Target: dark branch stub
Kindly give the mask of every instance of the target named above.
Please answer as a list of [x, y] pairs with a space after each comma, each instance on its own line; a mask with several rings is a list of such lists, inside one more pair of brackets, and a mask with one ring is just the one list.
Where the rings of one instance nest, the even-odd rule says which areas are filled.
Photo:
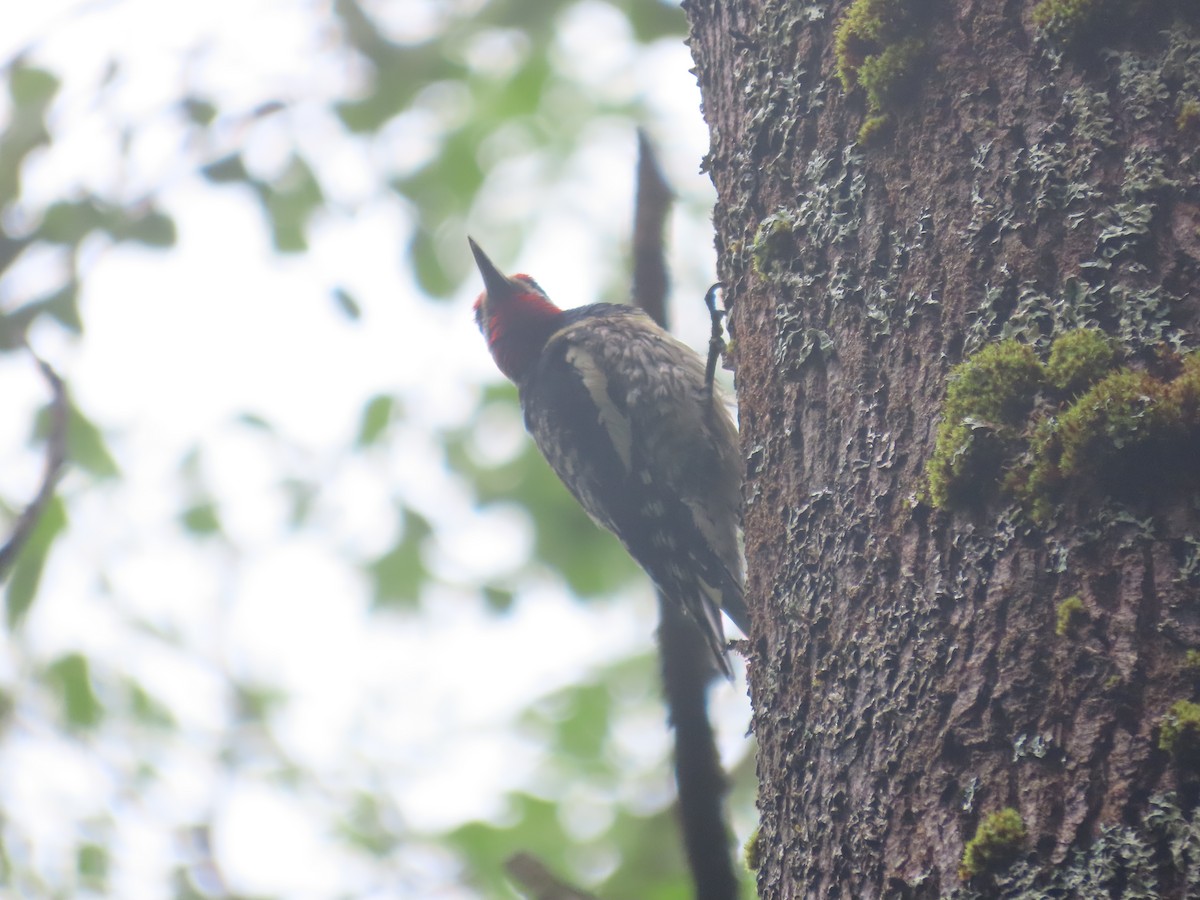
[[510, 877], [535, 900], [598, 900], [593, 895], [578, 889], [553, 875], [545, 864], [531, 854], [522, 852], [514, 855], [506, 861], [505, 867]]

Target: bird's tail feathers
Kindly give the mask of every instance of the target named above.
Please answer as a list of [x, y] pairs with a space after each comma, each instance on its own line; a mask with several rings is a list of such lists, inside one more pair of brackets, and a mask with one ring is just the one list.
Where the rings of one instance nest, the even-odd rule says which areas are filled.
[[729, 663], [720, 609], [722, 594], [721, 587], [711, 585], [701, 578], [696, 578], [696, 590], [688, 593], [685, 598], [685, 607], [704, 634], [719, 668], [726, 677], [732, 680], [732, 670]]

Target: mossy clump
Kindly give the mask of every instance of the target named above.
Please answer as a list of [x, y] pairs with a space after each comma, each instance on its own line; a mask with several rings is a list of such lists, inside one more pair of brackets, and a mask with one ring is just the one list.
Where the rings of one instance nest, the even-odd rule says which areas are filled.
[[948, 419], [972, 417], [995, 424], [1019, 425], [1031, 409], [1034, 397], [1044, 378], [1043, 369], [1032, 347], [1011, 339], [986, 346], [957, 366], [951, 373], [945, 408]]
[[1121, 452], [1146, 443], [1161, 431], [1165, 414], [1160, 404], [1164, 396], [1164, 384], [1145, 371], [1123, 369], [1112, 373], [1092, 386], [1058, 417], [1056, 435], [1060, 450], [1058, 468], [1063, 477], [1093, 476], [1101, 473]]
[[854, 0], [847, 12], [838, 25], [835, 34], [835, 50], [837, 62], [837, 74], [845, 90], [850, 91], [858, 86], [857, 72], [865, 60], [899, 37], [905, 29], [906, 12], [904, 0]]
[[1015, 474], [1010, 480], [1014, 495], [1024, 502], [1035, 522], [1044, 523], [1050, 518], [1063, 488], [1070, 482], [1095, 482], [1118, 474], [1122, 464], [1130, 461], [1129, 450], [1145, 446], [1160, 430], [1161, 414], [1156, 404], [1162, 395], [1162, 383], [1145, 372], [1123, 369], [1110, 374], [1095, 384], [1057, 415], [1043, 418], [1033, 427], [1028, 457], [1032, 458], [1019, 485]]
[[744, 862], [747, 869], [752, 872], [756, 872], [760, 868], [762, 860], [761, 856], [760, 827], [756, 827], [747, 841], [744, 848]]
[[866, 94], [869, 106], [874, 111], [886, 110], [911, 90], [914, 77], [926, 51], [925, 38], [911, 37], [885, 47], [879, 52], [864, 59], [857, 71], [857, 82]]
[[1173, 430], [1182, 434], [1195, 434], [1200, 427], [1200, 351], [1194, 351], [1181, 357], [1179, 373], [1166, 384], [1162, 398], [1161, 417], [1166, 425]]
[[1016, 809], [1009, 807], [992, 813], [985, 817], [978, 827], [975, 835], [965, 846], [959, 869], [959, 877], [965, 880], [986, 873], [994, 873], [1001, 870], [1016, 860], [1027, 838], [1027, 832], [1020, 814]]
[[1170, 707], [1161, 722], [1158, 745], [1160, 749], [1169, 753], [1178, 762], [1193, 764], [1200, 760], [1200, 705], [1187, 700], [1178, 700]]
[[1033, 7], [1032, 22], [1048, 37], [1057, 43], [1082, 49], [1106, 44], [1105, 38], [1149, 24], [1160, 23], [1176, 8], [1181, 10], [1194, 0], [1041, 0]]
[[1072, 595], [1060, 602], [1057, 608], [1056, 633], [1060, 638], [1069, 634], [1075, 626], [1086, 618], [1086, 608], [1078, 595]]
[[1035, 422], [1030, 439], [1029, 462], [1026, 466], [1014, 468], [1009, 474], [1006, 485], [1010, 493], [1024, 503], [1033, 521], [1042, 524], [1049, 520], [1054, 512], [1056, 491], [1061, 486], [1062, 478], [1058, 463], [1061, 455], [1061, 450], [1056, 431], [1058, 421], [1053, 417], [1045, 417]]
[[1200, 129], [1200, 99], [1194, 98], [1187, 98], [1179, 102], [1176, 120], [1176, 127], [1181, 133]]
[[1181, 355], [1167, 350], [1150, 370], [1115, 368], [1116, 354], [1107, 336], [1091, 327], [1064, 333], [1053, 342], [1044, 367], [1030, 347], [1012, 339], [986, 347], [953, 368], [934, 449], [926, 467], [930, 502], [936, 507], [961, 506], [988, 498], [993, 489], [1022, 503], [1034, 522], [1048, 522], [1067, 490], [1111, 496], [1168, 484], [1174, 489], [1197, 490], [1200, 480], [1194, 461], [1200, 454], [1200, 349]]
[[1035, 396], [1044, 379], [1043, 369], [1032, 348], [1012, 339], [987, 346], [955, 367], [951, 374], [946, 400], [933, 454], [927, 466], [931, 502], [938, 507], [969, 499], [987, 485], [995, 482], [1004, 453], [1006, 440], [1014, 438], [1033, 405]]
[[[854, 0], [846, 14], [838, 24], [835, 35], [837, 74], [846, 93], [861, 88], [865, 93], [871, 118], [878, 118], [913, 91], [928, 54], [928, 44], [923, 23], [925, 0]], [[869, 130], [866, 121], [859, 133], [859, 143], [868, 143], [863, 137], [874, 137], [877, 142], [887, 135], [876, 122]]]
[[1101, 378], [1113, 365], [1115, 353], [1107, 336], [1096, 328], [1082, 328], [1063, 333], [1052, 343], [1046, 366], [1046, 374], [1048, 383], [1063, 394], [1072, 395], [1086, 388]]
[[868, 116], [863, 122], [859, 129], [857, 136], [857, 142], [866, 147], [876, 146], [884, 142], [893, 133], [895, 126], [895, 118], [889, 114]]
[[1070, 42], [1091, 30], [1097, 19], [1112, 5], [1110, 0], [1042, 0], [1033, 8], [1032, 17], [1034, 24], [1053, 39], [1065, 42]]
[[1185, 652], [1184, 667], [1189, 671], [1196, 674], [1200, 674], [1200, 649], [1190, 648]]
[[1031, 460], [1022, 477], [1009, 479], [1015, 495], [1026, 502], [1035, 521], [1047, 520], [1058, 491], [1069, 483], [1098, 483], [1114, 492], [1133, 483], [1144, 484], [1146, 475], [1168, 476], [1173, 470], [1185, 475], [1200, 448], [1200, 353], [1194, 351], [1178, 359], [1179, 372], [1174, 378], [1162, 379], [1144, 371], [1125, 368], [1109, 372], [1055, 415], [1043, 417], [1033, 426], [1028, 456]]
[[993, 481], [1003, 458], [1003, 446], [981, 426], [969, 421], [951, 422], [945, 419], [939, 426], [934, 452], [926, 466], [930, 503], [939, 508], [963, 505], [986, 495], [986, 487]]
[[792, 249], [790, 240], [796, 223], [793, 214], [785, 210], [778, 210], [763, 220], [756, 231], [751, 248], [752, 267], [755, 273], [761, 276], [768, 276], [776, 263], [788, 257]]

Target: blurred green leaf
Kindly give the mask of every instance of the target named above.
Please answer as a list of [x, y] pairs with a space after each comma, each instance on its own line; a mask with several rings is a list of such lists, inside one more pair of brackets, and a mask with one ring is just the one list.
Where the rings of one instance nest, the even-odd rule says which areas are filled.
[[27, 155], [35, 148], [49, 142], [50, 137], [45, 124], [45, 113], [59, 86], [59, 80], [47, 71], [29, 66], [22, 60], [17, 60], [8, 70], [8, 89], [12, 102], [12, 109], [0, 137], [0, 207], [5, 206], [20, 194], [20, 170]]
[[48, 295], [25, 304], [10, 311], [0, 312], [0, 350], [9, 350], [24, 346], [24, 339], [32, 322], [42, 314], [48, 315], [70, 331], [76, 334], [82, 333], [82, 322], [78, 305], [79, 282], [72, 278]]
[[192, 96], [183, 98], [181, 105], [187, 118], [195, 124], [204, 127], [210, 126], [216, 117], [219, 110], [212, 102]]
[[79, 282], [72, 278], [58, 290], [48, 296], [36, 302], [38, 307], [66, 328], [76, 334], [82, 333], [82, 321], [78, 304], [79, 294]]
[[362, 318], [362, 310], [360, 305], [356, 299], [349, 291], [342, 287], [336, 287], [333, 292], [333, 298], [339, 310], [349, 319], [356, 322]]
[[[30, 238], [13, 238], [5, 234], [0, 229], [0, 276], [4, 273], [20, 256], [31, 243]], [[2, 165], [3, 136], [0, 134], [0, 165]], [[0, 181], [4, 176], [0, 171]], [[3, 201], [0, 195], [0, 205]]]
[[0, 311], [0, 351], [25, 350], [25, 339], [31, 324], [37, 316], [40, 310], [36, 305], [31, 303], [9, 311]]
[[498, 120], [513, 120], [523, 116], [535, 114], [541, 105], [544, 93], [552, 77], [552, 71], [548, 57], [540, 54], [530, 54], [522, 65], [505, 86], [505, 90], [493, 102], [488, 111]]
[[[615, 846], [620, 863], [599, 889], [602, 895], [616, 897], [635, 896], [642, 900], [691, 900], [693, 895], [680, 845], [677, 814], [673, 805], [650, 815], [636, 815], [621, 807], [616, 808], [616, 817], [604, 836]], [[752, 897], [754, 893], [743, 890], [744, 895]]]
[[367, 793], [359, 793], [354, 796], [349, 812], [339, 824], [337, 830], [345, 840], [375, 857], [384, 858], [393, 853], [400, 843], [398, 823], [391, 826], [386, 821], [389, 817], [384, 809], [378, 796]]
[[175, 729], [176, 721], [170, 710], [166, 705], [149, 694], [142, 685], [131, 679], [126, 682], [129, 706], [135, 720], [142, 725], [158, 729]]
[[415, 608], [418, 603], [421, 589], [430, 576], [422, 558], [422, 548], [425, 541], [432, 533], [432, 528], [424, 517], [408, 509], [401, 510], [402, 526], [399, 540], [389, 551], [369, 564], [367, 570], [374, 584], [373, 597], [377, 607]]
[[49, 103], [58, 91], [61, 82], [55, 75], [43, 69], [28, 66], [22, 62], [12, 68], [9, 81], [9, 92], [14, 104], [19, 107], [37, 106], [42, 107]]
[[57, 202], [49, 206], [44, 213], [38, 232], [39, 238], [52, 243], [76, 247], [87, 235], [95, 231], [107, 232], [114, 241], [132, 241], [155, 247], [172, 247], [176, 238], [174, 221], [164, 213], [151, 207], [128, 209], [103, 203], [95, 198], [89, 197], [83, 199]]
[[72, 653], [59, 658], [46, 671], [47, 680], [59, 695], [63, 705], [67, 723], [73, 728], [88, 729], [98, 725], [103, 715], [103, 708], [93, 688], [88, 659], [79, 653]]
[[210, 500], [193, 505], [182, 513], [180, 519], [185, 529], [198, 536], [210, 536], [221, 532], [221, 524], [215, 506]]
[[323, 193], [310, 167], [298, 156], [293, 156], [285, 170], [274, 182], [255, 182], [270, 223], [275, 249], [282, 253], [301, 252], [307, 250], [307, 228], [311, 217], [324, 201]]
[[396, 407], [396, 402], [394, 397], [390, 395], [375, 395], [369, 399], [363, 409], [356, 444], [360, 447], [370, 446], [378, 442], [385, 433], [388, 427], [393, 420]]
[[119, 468], [108, 450], [107, 443], [101, 431], [72, 404], [68, 420], [67, 441], [68, 457], [90, 474], [99, 479], [116, 478], [120, 473]]
[[[574, 819], [566, 801], [546, 799], [518, 791], [507, 798], [507, 810], [495, 820], [470, 823], [452, 831], [443, 839], [462, 856], [472, 886], [483, 896], [515, 896], [497, 873], [502, 860], [517, 850], [530, 851], [569, 881], [588, 886], [587, 859], [596, 852], [606, 861], [614, 855], [616, 866], [597, 890], [599, 896], [684, 900], [692, 896], [679, 838], [676, 810], [665, 791], [662, 809], [634, 814], [615, 798], [606, 812], [612, 818], [602, 830], [583, 840], [564, 825]], [[619, 702], [640, 706], [658, 700], [648, 689], [657, 682], [657, 660], [651, 652], [619, 661], [596, 673], [589, 682], [559, 690], [541, 699], [522, 715], [522, 723], [533, 731], [532, 739], [547, 746], [553, 774], [544, 774], [541, 782], [549, 792], [556, 784], [582, 787], [586, 805], [613, 793], [615, 785], [635, 776], [625, 769], [624, 760], [609, 750]], [[664, 768], [660, 774], [665, 789], [671, 777]], [[664, 715], [661, 728], [668, 729]]]
[[[67, 433], [67, 459], [94, 477], [102, 480], [114, 478], [120, 475], [120, 470], [108, 449], [106, 441], [100, 430], [71, 402], [68, 410]], [[34, 440], [44, 441], [50, 432], [51, 410], [47, 405], [39, 411], [34, 428]]]
[[457, 29], [453, 23], [443, 35], [442, 40], [411, 44], [399, 44], [387, 39], [356, 0], [337, 0], [333, 10], [340, 20], [350, 44], [368, 61], [373, 74], [363, 95], [355, 99], [336, 103], [335, 109], [343, 124], [354, 133], [374, 133], [394, 117], [406, 109], [419, 91], [428, 84], [449, 79], [460, 79], [466, 76], [466, 70], [450, 58], [446, 51]]
[[680, 845], [676, 811], [672, 805], [649, 815], [635, 815], [614, 802], [612, 824], [594, 840], [582, 843], [564, 832], [562, 811], [557, 803], [519, 791], [508, 797], [508, 809], [501, 822], [472, 822], [446, 834], [445, 843], [461, 855], [469, 884], [483, 896], [513, 898], [523, 896], [508, 883], [503, 873], [503, 862], [517, 850], [531, 853], [570, 882], [585, 884], [586, 875], [577, 864], [594, 847], [608, 853], [616, 850], [617, 867], [596, 890], [601, 897], [635, 897], [639, 900], [689, 900], [693, 895]]
[[492, 586], [484, 586], [482, 592], [485, 603], [490, 611], [500, 614], [509, 612], [513, 606], [515, 599], [513, 591]]
[[245, 163], [241, 161], [241, 154], [231, 154], [227, 156], [222, 156], [219, 160], [212, 162], [200, 169], [200, 173], [213, 184], [218, 185], [229, 184], [230, 181], [251, 181], [250, 175], [247, 171]]
[[212, 895], [209, 890], [200, 891], [193, 883], [193, 876], [189, 866], [180, 865], [172, 871], [171, 880], [172, 897], [176, 900], [212, 900]]
[[42, 510], [39, 518], [16, 560], [6, 588], [6, 619], [10, 629], [16, 628], [23, 620], [35, 599], [47, 558], [54, 539], [64, 530], [67, 520], [65, 506], [58, 497], [52, 497]]
[[287, 703], [287, 695], [278, 688], [268, 685], [241, 682], [232, 685], [235, 714], [240, 723], [265, 724], [273, 714]]
[[595, 597], [609, 595], [628, 585], [639, 571], [620, 543], [611, 535], [593, 523], [551, 470], [530, 439], [515, 458], [498, 466], [480, 466], [465, 449], [469, 432], [447, 434], [443, 440], [448, 468], [466, 477], [481, 505], [501, 501], [521, 503], [532, 518], [535, 536], [535, 557], [559, 572], [573, 592], [580, 597]]
[[457, 286], [457, 280], [445, 270], [437, 253], [435, 241], [432, 234], [418, 226], [409, 247], [409, 251], [415, 277], [422, 290], [431, 297], [448, 297]]
[[173, 219], [161, 211], [151, 209], [135, 214], [113, 220], [110, 225], [110, 232], [116, 240], [128, 240], [140, 243], [150, 247], [163, 248], [173, 246], [176, 240], [176, 231]]
[[491, 898], [518, 898], [522, 895], [516, 892], [504, 874], [503, 862], [517, 850], [531, 853], [555, 869], [566, 870], [565, 857], [569, 844], [562, 831], [556, 803], [527, 793], [513, 793], [509, 798], [504, 824], [485, 822], [469, 823], [446, 834], [446, 843], [463, 857], [469, 883], [480, 891], [481, 895]]
[[109, 868], [109, 857], [107, 848], [94, 843], [84, 843], [78, 847], [76, 861], [77, 874], [83, 886], [93, 891], [102, 891], [106, 890]]
[[[613, 700], [608, 684], [601, 682], [592, 682], [567, 687], [540, 702], [527, 720], [542, 728], [547, 726], [553, 731], [553, 745], [556, 757], [564, 754], [573, 758], [576, 764], [593, 764], [601, 760], [609, 737], [613, 713]], [[592, 770], [612, 773], [611, 765]]]
[[240, 154], [234, 153], [217, 160], [201, 168], [201, 173], [205, 178], [214, 183], [219, 184], [234, 182], [245, 182], [251, 180]]
[[245, 412], [238, 415], [235, 421], [243, 425], [269, 433], [274, 433], [274, 428], [269, 421], [255, 413]]
[[100, 209], [95, 200], [89, 198], [72, 201], [61, 201], [51, 204], [44, 212], [38, 234], [41, 239], [53, 243], [68, 245], [77, 245], [88, 233], [105, 227], [107, 220], [105, 213]]
[[289, 500], [289, 525], [294, 528], [298, 528], [307, 521], [315, 506], [315, 502], [319, 494], [319, 486], [307, 480], [296, 478], [286, 478], [279, 484]]
[[629, 21], [636, 39], [642, 44], [670, 37], [687, 35], [687, 20], [682, 8], [679, 3], [651, 2], [644, 0], [608, 0], [609, 3], [621, 11]]

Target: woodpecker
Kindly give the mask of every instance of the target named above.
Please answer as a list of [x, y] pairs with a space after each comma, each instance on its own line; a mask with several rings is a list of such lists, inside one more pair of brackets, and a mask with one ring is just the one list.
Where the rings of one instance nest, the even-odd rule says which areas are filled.
[[749, 634], [737, 533], [740, 516], [741, 462], [736, 428], [723, 403], [712, 395], [705, 379], [705, 362], [690, 348], [669, 335], [641, 310], [630, 306], [602, 303], [561, 310], [529, 275], [505, 276], [470, 237], [469, 243], [486, 288], [473, 305], [476, 321], [501, 372], [517, 386], [527, 430], [558, 477], [595, 522], [613, 533], [669, 601], [680, 605], [703, 632], [718, 668], [729, 677], [720, 609], [724, 610], [743, 633]]

